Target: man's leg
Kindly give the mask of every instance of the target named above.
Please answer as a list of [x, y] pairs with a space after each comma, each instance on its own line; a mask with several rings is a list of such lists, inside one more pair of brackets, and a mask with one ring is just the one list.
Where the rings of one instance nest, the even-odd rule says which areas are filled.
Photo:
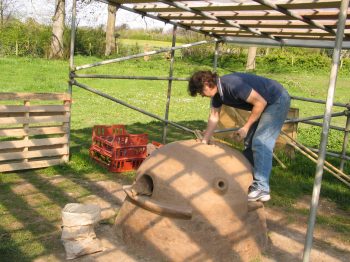
[[270, 193], [269, 181], [272, 165], [273, 150], [277, 138], [284, 122], [287, 116], [290, 104], [290, 98], [287, 92], [283, 92], [280, 98], [273, 104], [268, 106], [264, 111], [260, 118], [260, 120], [252, 141], [252, 147], [254, 162], [254, 181], [249, 191], [248, 198], [249, 201], [258, 201], [256, 200], [266, 201], [270, 199], [269, 191]]
[[244, 147], [243, 154], [249, 161], [254, 168], [254, 161], [252, 147], [252, 143], [253, 137], [257, 128], [259, 121], [256, 121], [251, 127], [248, 132], [246, 137], [244, 140]]

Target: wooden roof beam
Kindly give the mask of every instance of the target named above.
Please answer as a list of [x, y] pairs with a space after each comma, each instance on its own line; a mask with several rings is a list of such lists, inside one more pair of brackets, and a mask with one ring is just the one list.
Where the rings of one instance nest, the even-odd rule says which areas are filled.
[[[254, 11], [250, 12], [246, 11], [234, 12], [215, 12], [211, 13], [211, 16], [216, 18], [215, 21], [228, 20], [238, 20], [236, 21], [245, 20], [262, 20], [266, 21], [273, 20], [291, 20], [302, 21], [297, 18], [289, 16], [275, 10], [268, 10], [264, 11]], [[298, 14], [311, 20], [327, 20], [337, 20], [338, 16], [339, 10], [335, 9], [320, 10], [312, 9], [314, 10], [307, 9], [298, 11]], [[168, 18], [179, 20], [213, 20], [213, 18], [208, 18], [201, 15], [186, 10], [185, 12], [181, 12], [159, 13], [158, 15], [159, 17]], [[350, 8], [347, 13], [350, 15]]]
[[[200, 11], [247, 11], [262, 11], [266, 10], [266, 6], [260, 4], [244, 3], [244, 2], [239, 4], [235, 3], [230, 4], [224, 3], [217, 3], [214, 5], [210, 3], [206, 3], [200, 2], [197, 4], [198, 1], [194, 2], [196, 3], [186, 4], [186, 6]], [[338, 8], [339, 6], [339, 0], [332, 0], [325, 2], [314, 2], [314, 1], [306, 3], [286, 3], [286, 1], [278, 1], [276, 4], [286, 9], [307, 9]], [[141, 11], [148, 12], [178, 12], [182, 10], [175, 7], [171, 7], [161, 4], [138, 4], [133, 6], [133, 8]], [[271, 10], [271, 8], [268, 9]]]
[[185, 25], [182, 24], [177, 22], [168, 20], [163, 18], [162, 17], [150, 14], [130, 8], [125, 5], [118, 3], [122, 1], [112, 0], [99, 0], [97, 1], [103, 2], [107, 4], [112, 3], [116, 4], [118, 7], [118, 8], [131, 12], [141, 15], [143, 17], [147, 17], [166, 23], [164, 24], [169, 24], [178, 26], [187, 30], [193, 31], [208, 36], [217, 38], [219, 41], [221, 37], [220, 36], [213, 33], [209, 33], [204, 31], [202, 31], [197, 28], [191, 26]]
[[280, 6], [270, 2], [271, 1], [265, 0], [252, 0], [255, 2], [260, 3], [260, 4], [273, 9], [287, 15], [295, 18], [308, 24], [326, 31], [334, 35], [336, 35], [336, 31], [329, 27], [321, 24], [306, 17], [300, 15], [295, 12], [292, 11]]
[[177, 2], [162, 0], [160, 2], [182, 9], [182, 10], [190, 12], [203, 17], [218, 21], [219, 22], [226, 24], [233, 27], [239, 28], [257, 35], [263, 36], [269, 38], [273, 40], [279, 41], [281, 40], [271, 35], [265, 33], [261, 33], [259, 30], [250, 28], [246, 26], [238, 24], [238, 23], [226, 20], [203, 12], [198, 10], [193, 9], [182, 4], [177, 3]]

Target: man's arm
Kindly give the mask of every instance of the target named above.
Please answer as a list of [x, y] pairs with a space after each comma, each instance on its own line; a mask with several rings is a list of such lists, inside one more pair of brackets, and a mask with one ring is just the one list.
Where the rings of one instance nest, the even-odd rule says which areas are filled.
[[208, 121], [206, 131], [205, 129], [204, 135], [202, 140], [202, 144], [203, 143], [209, 144], [208, 143], [210, 139], [213, 134], [218, 122], [219, 122], [221, 107], [217, 108], [212, 107], [210, 113]]
[[258, 93], [253, 89], [247, 99], [246, 102], [250, 103], [253, 107], [246, 123], [239, 130], [235, 132], [238, 136], [240, 140], [244, 139], [253, 123], [257, 121], [259, 119], [267, 104], [266, 100]]

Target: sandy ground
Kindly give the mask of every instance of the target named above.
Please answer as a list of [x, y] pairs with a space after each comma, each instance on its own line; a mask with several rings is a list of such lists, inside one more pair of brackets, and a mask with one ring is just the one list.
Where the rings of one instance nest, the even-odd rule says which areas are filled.
[[[265, 208], [266, 212], [269, 243], [268, 248], [261, 258], [262, 262], [283, 261], [301, 261], [302, 257], [307, 226], [307, 218], [293, 214], [291, 220], [291, 214], [284, 213], [275, 208]], [[132, 261], [138, 261], [143, 262], [152, 260], [138, 256], [130, 250], [123, 244], [122, 240], [118, 238], [115, 232], [114, 226], [109, 223], [97, 225], [95, 229], [97, 236], [102, 242], [104, 251], [80, 257], [74, 261], [84, 262], [97, 261], [123, 261], [127, 262]], [[314, 236], [313, 247], [310, 260], [319, 262], [323, 261], [327, 262], [338, 261], [350, 261], [350, 244], [342, 242], [339, 234], [328, 229], [316, 227]], [[99, 204], [102, 209], [102, 218], [106, 219], [114, 217], [117, 211], [121, 205], [125, 196], [120, 183], [113, 181], [97, 181], [95, 186], [99, 190], [98, 194], [89, 197], [86, 202]], [[65, 253], [62, 246], [62, 252], [39, 258], [34, 261], [65, 261]], [[319, 208], [320, 212], [336, 212], [332, 204], [322, 200]], [[308, 206], [309, 198], [305, 197], [296, 204], [300, 207]]]

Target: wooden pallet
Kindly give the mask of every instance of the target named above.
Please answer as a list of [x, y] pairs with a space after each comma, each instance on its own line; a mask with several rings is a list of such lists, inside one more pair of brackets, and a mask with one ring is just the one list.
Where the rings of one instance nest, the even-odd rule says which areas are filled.
[[46, 167], [69, 161], [70, 110], [71, 102], [70, 95], [65, 93], [0, 93], [0, 172], [4, 172]]
[[[246, 122], [251, 112], [223, 105], [220, 115], [220, 120], [218, 124], [218, 129], [223, 129], [227, 128], [240, 127]], [[294, 149], [286, 143], [286, 141], [279, 136], [276, 142], [275, 150], [282, 150], [291, 157], [294, 157]], [[297, 123], [287, 123], [283, 125], [282, 130], [294, 139], [298, 138], [297, 137]], [[290, 108], [288, 114], [288, 118], [293, 119], [298, 118], [299, 114], [299, 108]], [[232, 135], [231, 131], [226, 133], [218, 134], [214, 135], [219, 138], [224, 138], [229, 140], [232, 139]]]

